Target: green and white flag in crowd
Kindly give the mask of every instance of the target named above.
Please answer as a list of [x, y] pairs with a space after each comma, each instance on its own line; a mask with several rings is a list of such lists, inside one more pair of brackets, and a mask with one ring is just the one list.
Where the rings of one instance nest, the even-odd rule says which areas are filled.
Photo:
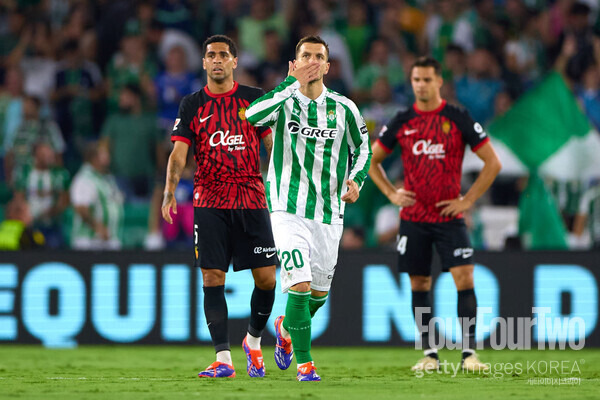
[[520, 211], [519, 232], [527, 249], [567, 249], [566, 230], [557, 206], [541, 179], [547, 177], [562, 181], [579, 179], [584, 181], [600, 175], [600, 136], [593, 129], [577, 103], [575, 98], [560, 74], [552, 72], [539, 85], [522, 96], [507, 113], [492, 122], [488, 129], [489, 133], [505, 145], [529, 171], [530, 177], [528, 186], [522, 195], [519, 206]]

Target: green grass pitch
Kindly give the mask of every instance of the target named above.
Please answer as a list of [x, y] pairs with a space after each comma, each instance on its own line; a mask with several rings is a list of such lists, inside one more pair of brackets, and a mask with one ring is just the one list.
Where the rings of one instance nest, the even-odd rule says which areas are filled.
[[[597, 399], [600, 386], [600, 349], [527, 351], [487, 350], [479, 352], [481, 360], [492, 364], [492, 372], [485, 374], [454, 373], [449, 365], [447, 373], [416, 376], [410, 369], [421, 353], [409, 348], [379, 347], [366, 348], [316, 347], [312, 351], [322, 382], [295, 382], [295, 362], [288, 371], [279, 371], [272, 357], [273, 347], [263, 348], [268, 375], [263, 379], [250, 379], [245, 372], [246, 361], [241, 346], [236, 346], [232, 351], [237, 377], [233, 379], [199, 379], [196, 373], [214, 360], [214, 353], [211, 347], [175, 346], [84, 346], [74, 349], [46, 349], [39, 346], [5, 345], [0, 345], [0, 399], [147, 399], [204, 398], [213, 400], [230, 399], [368, 399], [503, 399], [512, 398], [541, 399], [556, 398]], [[459, 351], [441, 351], [439, 358], [457, 366], [460, 356]]]

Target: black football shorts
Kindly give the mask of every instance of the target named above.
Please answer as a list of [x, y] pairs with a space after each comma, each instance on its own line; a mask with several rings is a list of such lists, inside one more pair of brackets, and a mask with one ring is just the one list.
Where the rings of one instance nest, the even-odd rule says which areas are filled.
[[401, 220], [399, 232], [399, 240], [397, 248], [399, 253], [399, 272], [406, 272], [410, 275], [431, 276], [431, 266], [434, 246], [441, 259], [443, 272], [448, 272], [451, 267], [473, 264], [473, 250], [464, 220], [457, 219], [448, 222], [436, 223], [424, 223]]
[[277, 252], [273, 237], [268, 209], [223, 209], [194, 207], [194, 238], [195, 266], [207, 269], [217, 269], [227, 272], [230, 264], [233, 263], [234, 271], [256, 268], [278, 264]]

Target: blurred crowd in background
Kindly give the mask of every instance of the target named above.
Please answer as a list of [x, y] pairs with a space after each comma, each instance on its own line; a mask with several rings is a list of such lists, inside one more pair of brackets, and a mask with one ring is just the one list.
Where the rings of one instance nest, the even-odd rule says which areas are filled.
[[[418, 55], [431, 54], [443, 63], [443, 98], [463, 106], [484, 126], [510, 109], [513, 103], [553, 68], [562, 73], [593, 126], [600, 130], [600, 2], [596, 0], [211, 0], [0, 0], [0, 222], [0, 248], [11, 249], [36, 247], [90, 249], [147, 248], [189, 248], [193, 240], [192, 201], [194, 163], [191, 157], [177, 192], [179, 211], [172, 226], [163, 224], [160, 214], [167, 158], [171, 149], [170, 135], [182, 96], [202, 88], [206, 80], [202, 67], [201, 43], [212, 34], [227, 34], [239, 44], [239, 59], [234, 80], [270, 91], [284, 79], [298, 39], [308, 34], [318, 34], [329, 43], [331, 67], [325, 85], [353, 99], [360, 107], [374, 140], [383, 125], [398, 111], [411, 106], [413, 99], [408, 76], [410, 66]], [[514, 214], [527, 176], [501, 175], [476, 208], [466, 216], [477, 248], [518, 247]], [[348, 207], [342, 247], [350, 249], [394, 245], [398, 228], [398, 210], [368, 181], [357, 204]], [[588, 215], [589, 203], [600, 200], [600, 193], [588, 182], [552, 182], [553, 192], [575, 242], [587, 247], [600, 244], [580, 217], [600, 219], [600, 214]], [[486, 220], [478, 210], [501, 210], [500, 244], [491, 245], [484, 234]], [[400, 184], [403, 176], [399, 157], [391, 157], [385, 166], [389, 176]], [[476, 171], [465, 171], [464, 183], [468, 187], [476, 176]]]

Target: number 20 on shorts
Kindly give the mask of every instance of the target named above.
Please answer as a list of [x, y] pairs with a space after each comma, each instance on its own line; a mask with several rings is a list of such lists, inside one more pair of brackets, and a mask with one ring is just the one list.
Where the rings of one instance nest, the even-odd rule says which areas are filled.
[[295, 249], [290, 252], [286, 251], [281, 252], [280, 258], [282, 265], [286, 271], [291, 271], [294, 267], [299, 269], [303, 267], [304, 265], [302, 254], [298, 249]]

